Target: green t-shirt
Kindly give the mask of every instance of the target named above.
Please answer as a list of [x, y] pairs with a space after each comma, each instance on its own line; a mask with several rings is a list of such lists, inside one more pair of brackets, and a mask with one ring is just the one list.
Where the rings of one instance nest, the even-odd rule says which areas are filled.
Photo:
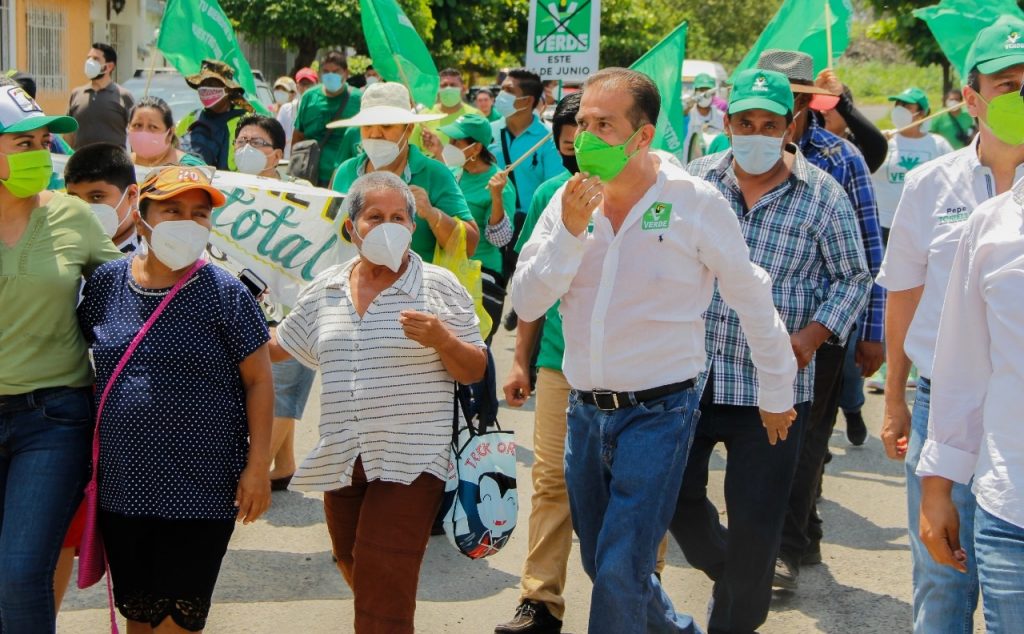
[[[422, 123], [415, 126], [410, 137], [410, 143], [418, 147], [422, 150], [422, 126], [427, 127], [434, 135], [438, 137], [442, 145], [449, 141], [449, 137], [445, 134], [439, 131], [440, 127], [452, 123], [460, 117], [466, 114], [474, 114], [482, 116], [480, 111], [464, 102], [460, 102], [460, 107], [458, 111], [447, 115], [442, 119]], [[445, 114], [440, 105], [436, 103], [434, 106], [424, 111], [424, 114]]]
[[28, 225], [18, 242], [11, 248], [0, 242], [0, 389], [0, 395], [14, 395], [52, 387], [84, 387], [92, 384], [93, 380], [85, 342], [78, 324], [76, 309], [82, 277], [90, 275], [100, 264], [122, 257], [87, 204], [76, 198], [55, 191], [48, 203], [32, 211]]
[[[552, 369], [561, 372], [565, 346], [563, 334], [562, 319], [558, 309], [560, 304], [557, 302], [546, 312], [537, 361], [537, 366]], [[544, 210], [558, 189], [572, 177], [568, 170], [542, 183], [535, 191], [515, 249], [519, 253], [530, 237]]]
[[[403, 174], [403, 179], [407, 184], [419, 186], [427, 192], [431, 205], [451, 216], [470, 223], [474, 221], [461, 190], [450, 170], [443, 164], [427, 157], [415, 146], [410, 145], [407, 165]], [[365, 173], [367, 159], [363, 156], [357, 156], [346, 161], [339, 166], [330, 184], [330, 188], [345, 194], [357, 178]], [[416, 226], [413, 236], [411, 247], [425, 262], [432, 263], [436, 243], [436, 239], [426, 220], [417, 215]]]
[[704, 155], [711, 155], [726, 150], [730, 148], [730, 141], [728, 135], [721, 133], [712, 140], [712, 142]]
[[491, 113], [485, 117], [489, 120], [487, 121], [493, 122], [498, 120], [502, 118], [500, 113], [499, 113], [492, 107]]
[[[484, 267], [503, 275], [501, 251], [487, 240], [485, 230], [489, 223], [492, 211], [491, 193], [487, 186], [489, 181], [498, 171], [497, 165], [491, 165], [487, 171], [475, 175], [462, 169], [453, 170], [470, 211], [475, 220], [480, 233], [478, 245], [472, 259], [480, 261]], [[510, 179], [501, 193], [506, 214], [510, 220], [515, 211], [515, 190]]]
[[[325, 95], [322, 84], [309, 89], [302, 95], [295, 118], [294, 129], [302, 133], [305, 139], [316, 139], [321, 145], [321, 151], [318, 176], [320, 183], [328, 183], [336, 167], [349, 157], [344, 156], [344, 139], [346, 135], [346, 129], [327, 129], [325, 125], [335, 120], [349, 118], [358, 113], [360, 108], [361, 91], [346, 85], [345, 89], [348, 94], [348, 99], [343, 110], [339, 111], [346, 92], [329, 98]], [[326, 145], [322, 142], [327, 138]]]
[[973, 129], [975, 124], [973, 119], [967, 111], [965, 107], [961, 107], [960, 115], [954, 116], [951, 112], [937, 117], [931, 122], [930, 132], [938, 134], [944, 137], [950, 144], [954, 150], [963, 148], [967, 144], [960, 138], [959, 134], [969, 135]]
[[180, 159], [178, 164], [182, 166], [206, 166], [206, 163], [199, 157], [193, 154], [186, 152]]

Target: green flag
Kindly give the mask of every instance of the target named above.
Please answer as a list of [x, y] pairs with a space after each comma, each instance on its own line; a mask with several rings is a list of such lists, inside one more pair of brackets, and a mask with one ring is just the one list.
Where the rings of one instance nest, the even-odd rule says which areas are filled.
[[682, 82], [681, 71], [685, 54], [688, 24], [685, 21], [633, 64], [630, 69], [647, 74], [658, 87], [662, 100], [653, 146], [682, 158], [686, 131], [682, 101]]
[[[758, 38], [751, 50], [735, 69], [732, 78], [740, 71], [755, 67], [761, 53], [768, 49], [798, 50], [811, 56], [814, 60], [814, 74], [826, 68], [846, 50], [849, 40], [852, 7], [849, 0], [786, 0]], [[831, 27], [833, 61], [827, 58], [826, 1], [831, 11], [832, 22]]]
[[433, 60], [423, 41], [410, 21], [395, 0], [360, 0], [362, 25], [369, 53], [375, 68], [385, 80], [403, 83], [409, 90], [415, 103], [431, 107], [435, 102], [439, 86], [439, 76]]
[[259, 113], [270, 114], [258, 99], [251, 69], [240, 49], [232, 26], [216, 0], [168, 0], [160, 26], [157, 47], [166, 58], [182, 75], [187, 76], [198, 73], [203, 59], [215, 59], [225, 62], [235, 70], [234, 78], [244, 89], [246, 98]]
[[983, 2], [976, 0], [943, 0], [938, 4], [913, 11], [913, 15], [926, 23], [946, 57], [960, 74], [961, 78], [965, 78], [967, 73], [963, 66], [970, 48], [979, 31], [995, 22], [997, 18], [1003, 15], [1011, 15], [1024, 19], [1024, 14], [1018, 6], [1015, 0], [987, 0]]

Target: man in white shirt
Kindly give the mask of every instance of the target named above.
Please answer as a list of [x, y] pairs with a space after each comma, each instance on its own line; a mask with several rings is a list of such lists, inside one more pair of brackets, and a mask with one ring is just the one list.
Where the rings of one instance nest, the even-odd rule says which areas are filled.
[[[940, 314], [956, 247], [966, 220], [983, 201], [1009, 190], [1013, 183], [1024, 175], [1024, 136], [1014, 124], [1016, 114], [1006, 118], [1004, 109], [1016, 100], [1024, 68], [1024, 49], [1017, 45], [1016, 33], [1024, 32], [1024, 21], [1005, 16], [978, 34], [968, 56], [966, 85], [963, 89], [967, 110], [981, 121], [980, 132], [971, 145], [936, 159], [908, 174], [893, 222], [886, 254], [877, 282], [889, 291], [885, 320], [887, 371], [885, 397], [885, 416], [881, 437], [888, 457], [906, 462], [908, 501], [908, 519], [913, 569], [914, 632], [926, 634], [971, 631], [977, 600], [977, 581], [972, 544], [975, 499], [968, 486], [954, 485], [952, 494], [962, 521], [960, 539], [968, 553], [966, 575], [933, 563], [918, 535], [921, 482], [915, 473], [927, 433], [933, 359]], [[905, 385], [912, 363], [921, 373], [912, 414], [905, 401]], [[962, 374], [965, 378], [976, 369], [961, 363]]]
[[[992, 633], [1019, 632], [1024, 625], [1024, 436], [1021, 432], [1020, 413], [1024, 408], [1024, 312], [1020, 309], [1024, 290], [1024, 207], [1024, 184], [1018, 182], [1012, 190], [980, 205], [967, 221], [956, 253], [940, 321], [932, 370], [935, 392], [927, 438], [916, 471], [922, 482], [920, 536], [935, 562], [966, 578], [969, 563], [976, 566], [983, 599], [986, 630]], [[972, 480], [977, 502], [973, 535], [964, 536], [952, 494], [954, 486], [967, 486]], [[969, 560], [964, 541], [973, 539], [976, 558]], [[1024, 119], [1024, 96], [1015, 109], [1015, 116]]]
[[657, 550], [672, 515], [694, 429], [698, 396], [692, 381], [705, 365], [703, 312], [708, 304], [717, 278], [720, 293], [739, 314], [758, 372], [761, 416], [772, 443], [785, 438], [795, 416], [793, 393], [796, 362], [784, 324], [773, 306], [769, 275], [751, 262], [736, 216], [722, 196], [705, 183], [649, 155], [661, 99], [656, 87], [645, 74], [614, 68], [600, 71], [587, 80], [577, 120], [581, 127], [574, 146], [581, 172], [570, 179], [548, 206], [522, 252], [509, 294], [523, 320], [537, 320], [559, 299], [565, 337], [564, 373], [570, 385], [565, 471], [573, 525], [579, 539], [584, 569], [593, 581], [589, 624], [590, 633], [699, 632], [691, 617], [677, 613], [653, 573]]

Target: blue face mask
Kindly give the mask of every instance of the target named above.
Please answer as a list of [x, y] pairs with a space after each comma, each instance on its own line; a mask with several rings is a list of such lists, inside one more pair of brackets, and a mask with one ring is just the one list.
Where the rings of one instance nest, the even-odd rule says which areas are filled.
[[759, 135], [737, 135], [733, 134], [731, 139], [732, 149], [734, 158], [739, 167], [745, 172], [752, 175], [758, 175], [766, 173], [781, 159], [784, 138]]
[[343, 79], [341, 75], [337, 73], [325, 73], [321, 75], [321, 81], [325, 89], [329, 92], [334, 93], [341, 90], [343, 83]]

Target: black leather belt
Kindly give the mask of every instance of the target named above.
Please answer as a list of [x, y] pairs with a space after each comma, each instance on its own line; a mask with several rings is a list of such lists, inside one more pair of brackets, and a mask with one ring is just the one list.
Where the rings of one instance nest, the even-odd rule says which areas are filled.
[[644, 402], [656, 399], [689, 389], [694, 386], [694, 381], [690, 379], [685, 381], [640, 391], [632, 392], [616, 392], [608, 390], [594, 390], [586, 391], [576, 390], [579, 399], [585, 403], [592, 405], [603, 411], [611, 411], [628, 407], [632, 407]]

